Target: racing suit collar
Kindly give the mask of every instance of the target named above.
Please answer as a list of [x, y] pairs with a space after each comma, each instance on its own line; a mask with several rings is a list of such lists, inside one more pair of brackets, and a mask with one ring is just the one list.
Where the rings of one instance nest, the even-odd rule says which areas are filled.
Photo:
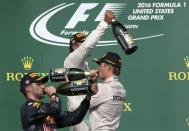
[[104, 81], [104, 83], [108, 83], [113, 81], [118, 80], [118, 76], [114, 75], [110, 77]]

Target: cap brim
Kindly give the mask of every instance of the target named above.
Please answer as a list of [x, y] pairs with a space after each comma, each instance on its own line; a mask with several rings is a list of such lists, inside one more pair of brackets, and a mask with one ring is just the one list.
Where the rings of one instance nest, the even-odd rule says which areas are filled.
[[99, 65], [100, 65], [101, 61], [100, 59], [94, 58], [93, 61]]
[[46, 76], [44, 77], [40, 77], [34, 81], [37, 82], [42, 82], [43, 84], [47, 82], [48, 82], [49, 78], [50, 77]]

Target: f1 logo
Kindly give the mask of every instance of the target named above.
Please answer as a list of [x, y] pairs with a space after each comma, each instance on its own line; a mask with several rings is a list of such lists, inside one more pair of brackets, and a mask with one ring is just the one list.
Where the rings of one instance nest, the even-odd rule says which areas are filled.
[[[66, 25], [65, 28], [68, 29], [72, 29], [80, 22], [82, 22], [86, 21], [89, 16], [89, 14], [84, 13], [89, 10], [91, 10], [99, 5], [99, 3], [81, 3], [77, 10], [76, 11], [73, 15], [72, 17]], [[116, 17], [119, 16], [119, 15], [124, 8], [124, 6], [127, 4], [123, 3], [106, 3], [105, 5], [99, 14], [96, 18], [95, 21], [101, 21], [104, 17], [105, 11], [108, 10], [112, 10], [114, 12]]]

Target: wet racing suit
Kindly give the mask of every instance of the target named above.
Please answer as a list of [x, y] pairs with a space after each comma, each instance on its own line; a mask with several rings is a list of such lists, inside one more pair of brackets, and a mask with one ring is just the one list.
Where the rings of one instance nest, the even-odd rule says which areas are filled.
[[80, 105], [75, 111], [71, 112], [66, 111], [64, 112], [61, 111], [61, 101], [58, 96], [57, 94], [53, 94], [50, 98], [50, 103], [46, 103], [34, 101], [29, 99], [23, 104], [20, 110], [21, 119], [22, 125], [24, 131], [56, 131], [57, 128], [61, 128], [75, 125], [81, 122], [85, 115], [88, 110], [90, 103], [90, 97], [85, 98], [81, 103]]

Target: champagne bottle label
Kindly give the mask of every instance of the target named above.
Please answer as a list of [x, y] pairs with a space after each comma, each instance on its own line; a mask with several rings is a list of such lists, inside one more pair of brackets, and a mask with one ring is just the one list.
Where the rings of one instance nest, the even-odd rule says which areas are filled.
[[132, 47], [132, 43], [133, 45], [135, 43], [130, 33], [128, 31], [123, 33], [125, 34], [124, 35], [127, 42], [130, 47]]
[[55, 72], [59, 74], [66, 72], [66, 69], [64, 68], [55, 68], [54, 71]]
[[89, 81], [89, 79], [84, 79], [80, 80], [68, 82], [57, 87], [57, 93], [64, 95], [70, 96], [79, 95], [84, 95], [90, 93], [91, 93], [91, 92], [90, 88], [91, 84]]
[[70, 86], [73, 87], [74, 85], [79, 86], [77, 85], [81, 85], [85, 83], [86, 83], [86, 79], [84, 79], [80, 80], [72, 81]]
[[89, 86], [88, 88], [89, 84], [88, 79], [81, 79], [83, 80], [72, 81], [70, 85], [71, 92], [72, 91], [77, 91], [75, 92], [80, 91], [84, 91], [88, 92], [89, 90]]
[[50, 75], [50, 80], [55, 82], [64, 81], [66, 80], [66, 75], [68, 79], [68, 80], [72, 81], [77, 80], [79, 80], [87, 77], [90, 76], [90, 72], [86, 71], [76, 68], [53, 68], [52, 70], [51, 68]]
[[52, 70], [51, 68], [50, 75], [50, 80], [52, 81], [56, 81], [54, 82], [58, 81], [56, 82], [60, 81], [64, 81], [65, 79], [65, 74], [67, 73], [67, 69], [63, 68], [53, 68]]

